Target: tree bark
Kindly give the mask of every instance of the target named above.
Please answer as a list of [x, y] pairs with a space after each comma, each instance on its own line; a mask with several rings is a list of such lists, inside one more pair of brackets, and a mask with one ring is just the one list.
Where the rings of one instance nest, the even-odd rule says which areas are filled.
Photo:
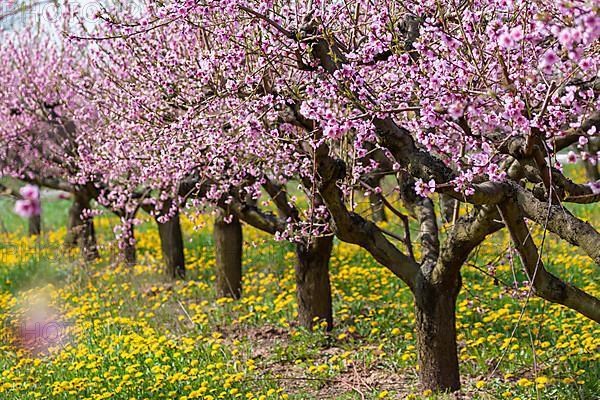
[[460, 380], [456, 338], [456, 323], [455, 319], [456, 301], [460, 286], [448, 289], [442, 289], [425, 285], [415, 293], [416, 303], [416, 332], [420, 383], [424, 391], [428, 389], [437, 392], [452, 392], [460, 389]]
[[41, 215], [36, 215], [38, 216], [33, 216], [29, 218], [29, 235], [32, 236], [39, 236], [41, 233]]
[[92, 218], [83, 218], [82, 216], [84, 209], [90, 209], [90, 198], [82, 194], [76, 193], [74, 197], [74, 201], [69, 211], [69, 215], [65, 245], [68, 247], [73, 247], [79, 245], [82, 255], [86, 261], [91, 261], [99, 257], [96, 240], [94, 223]]
[[131, 267], [137, 264], [137, 258], [135, 240], [135, 231], [133, 225], [127, 229], [124, 247], [122, 250], [122, 258], [126, 266]]
[[572, 245], [580, 247], [593, 261], [600, 265], [600, 248], [597, 244], [600, 240], [600, 234], [591, 224], [576, 217], [563, 207], [559, 205], [549, 205], [548, 203], [537, 200], [532, 193], [515, 185], [516, 195], [516, 201], [525, 217], [544, 227]]
[[296, 277], [297, 296], [299, 321], [302, 326], [310, 329], [317, 323], [321, 321], [326, 321], [328, 330], [333, 329], [333, 320], [331, 287], [329, 275], [329, 262], [333, 245], [333, 237], [331, 236], [313, 238], [311, 244], [298, 244], [296, 248], [297, 260], [295, 271]]
[[184, 246], [179, 213], [177, 213], [166, 222], [164, 224], [157, 221], [163, 258], [166, 266], [167, 273], [170, 277], [184, 279], [186, 274], [185, 265]]
[[213, 233], [215, 246], [216, 258], [216, 291], [218, 297], [230, 297], [236, 299], [241, 298], [242, 288], [242, 251], [243, 237], [241, 224], [238, 218], [234, 215], [228, 224], [225, 220], [225, 215], [220, 211], [215, 220]]

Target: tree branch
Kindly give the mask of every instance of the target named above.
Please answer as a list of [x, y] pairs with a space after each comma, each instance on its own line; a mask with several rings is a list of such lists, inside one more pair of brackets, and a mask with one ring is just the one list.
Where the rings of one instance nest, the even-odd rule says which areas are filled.
[[438, 280], [443, 279], [456, 279], [462, 266], [468, 258], [471, 252], [485, 240], [490, 235], [503, 228], [503, 224], [496, 221], [499, 215], [495, 206], [484, 206], [479, 209], [458, 219], [455, 224], [453, 229], [445, 240], [442, 248], [440, 262], [434, 272], [434, 278]]
[[547, 226], [548, 230], [556, 234], [564, 240], [574, 245], [581, 247], [593, 261], [600, 265], [600, 234], [596, 231], [592, 225], [577, 218], [566, 209], [559, 205], [548, 205], [547, 203], [539, 201], [531, 192], [516, 185], [514, 185], [516, 193], [516, 198], [525, 216], [543, 226]]
[[321, 178], [320, 193], [334, 220], [336, 234], [340, 240], [359, 245], [369, 251], [377, 261], [389, 269], [400, 278], [414, 291], [416, 280], [419, 274], [419, 267], [417, 263], [397, 249], [389, 240], [385, 238], [384, 233], [373, 223], [366, 220], [358, 214], [348, 211], [343, 200], [343, 194], [337, 186], [337, 181], [345, 177], [345, 166], [341, 160], [336, 160], [329, 156], [327, 146], [321, 146], [317, 151], [318, 172]]

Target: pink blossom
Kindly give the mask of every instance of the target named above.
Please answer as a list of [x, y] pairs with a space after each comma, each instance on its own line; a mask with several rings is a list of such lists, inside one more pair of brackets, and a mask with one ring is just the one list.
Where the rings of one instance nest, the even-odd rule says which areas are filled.
[[23, 187], [22, 187], [19, 192], [23, 198], [27, 200], [31, 200], [35, 201], [39, 200], [40, 196], [39, 188], [37, 186], [31, 185], [27, 185]]
[[30, 218], [41, 214], [40, 193], [38, 187], [33, 185], [26, 185], [19, 190], [22, 197], [22, 199], [16, 201], [14, 210], [16, 214], [24, 218]]
[[585, 136], [580, 136], [578, 140], [579, 145], [581, 146], [585, 146], [588, 142], [588, 138]]
[[523, 40], [524, 36], [523, 31], [521, 27], [516, 27], [512, 29], [511, 28], [510, 34], [511, 38], [516, 42]]
[[421, 179], [418, 179], [415, 183], [415, 190], [418, 195], [424, 197], [426, 197], [435, 192], [436, 187], [436, 183], [433, 179], [426, 183]]
[[555, 165], [553, 166], [561, 172], [563, 172], [563, 165], [558, 161], [557, 161], [553, 164]]
[[14, 212], [24, 218], [30, 218], [41, 214], [41, 204], [36, 200], [32, 200], [27, 199], [21, 200], [16, 201]]
[[594, 181], [596, 182], [592, 182], [588, 183], [588, 185], [591, 189], [594, 195], [595, 194], [600, 194], [600, 181]]
[[571, 151], [569, 151], [567, 155], [567, 161], [570, 163], [576, 163], [577, 161], [577, 156], [575, 152]]
[[508, 49], [512, 48], [513, 47], [515, 43], [510, 33], [506, 32], [503, 32], [498, 38], [498, 45], [503, 48]]
[[546, 68], [550, 67], [559, 61], [559, 58], [553, 50], [548, 50], [542, 57], [541, 61], [540, 62], [540, 67], [542, 68]]
[[568, 47], [572, 44], [573, 40], [573, 37], [571, 28], [564, 28], [558, 35], [558, 40], [564, 47]]
[[590, 57], [585, 57], [587, 58], [583, 58], [579, 61], [579, 65], [583, 71], [587, 71], [591, 70], [594, 66], [594, 60]]
[[458, 102], [451, 104], [448, 108], [448, 113], [452, 118], [457, 119], [463, 116], [464, 112], [464, 107], [462, 103]]

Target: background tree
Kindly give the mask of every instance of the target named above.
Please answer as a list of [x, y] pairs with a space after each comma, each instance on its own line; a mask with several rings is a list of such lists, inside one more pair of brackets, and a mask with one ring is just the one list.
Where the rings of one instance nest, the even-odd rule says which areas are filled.
[[[189, 69], [197, 67], [197, 55], [207, 50], [206, 43], [215, 40], [192, 30], [188, 41], [176, 40], [183, 27], [173, 24], [132, 36], [121, 15], [117, 14], [103, 17], [104, 24], [93, 32], [82, 32], [78, 39], [91, 44], [104, 37], [115, 37], [102, 43], [102, 52], [90, 52], [90, 64], [102, 73], [103, 79], [88, 81], [86, 76], [81, 77], [82, 94], [92, 101], [101, 102], [100, 112], [108, 133], [103, 138], [107, 148], [125, 150], [100, 153], [100, 158], [109, 153], [112, 158], [94, 163], [102, 166], [102, 171], [110, 170], [113, 191], [130, 191], [144, 185], [147, 193], [159, 192], [178, 197], [179, 205], [191, 198], [200, 206], [216, 207], [224, 210], [222, 222], [218, 220], [215, 226], [217, 260], [218, 292], [238, 298], [241, 285], [241, 236], [237, 224], [226, 223], [239, 219], [272, 234], [298, 242], [298, 293], [301, 306], [299, 313], [303, 325], [310, 327], [318, 320], [326, 319], [330, 328], [332, 323], [331, 297], [328, 268], [332, 240], [331, 233], [315, 240], [329, 244], [317, 246], [294, 232], [298, 227], [305, 230], [312, 226], [319, 237], [317, 230], [323, 227], [318, 213], [301, 213], [290, 204], [284, 183], [290, 180], [295, 167], [281, 168], [278, 158], [271, 159], [281, 144], [267, 137], [256, 137], [256, 141], [246, 141], [240, 135], [254, 129], [259, 131], [268, 126], [275, 132], [280, 128], [277, 114], [267, 125], [254, 118], [255, 110], [251, 108], [242, 114], [238, 108], [244, 100], [224, 97], [216, 93], [224, 85], [221, 73], [227, 69], [207, 67], [211, 75], [197, 82], [189, 80]], [[259, 206], [264, 196], [271, 197], [276, 206], [270, 209]], [[291, 166], [300, 159], [281, 154]], [[152, 55], [158, 51], [166, 56], [158, 60]], [[137, 171], [124, 178], [123, 171]], [[231, 114], [225, 115], [223, 110], [231, 110]]]

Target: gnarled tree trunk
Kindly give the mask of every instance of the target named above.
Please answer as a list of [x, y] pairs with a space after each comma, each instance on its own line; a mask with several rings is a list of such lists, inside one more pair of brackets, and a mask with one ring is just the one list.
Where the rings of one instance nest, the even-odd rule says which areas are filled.
[[222, 297], [230, 297], [236, 299], [241, 298], [242, 286], [242, 251], [243, 237], [241, 224], [239, 220], [236, 216], [232, 216], [231, 221], [226, 222], [224, 212], [219, 212], [215, 220], [213, 234], [215, 246], [216, 258], [216, 288], [217, 296]]
[[297, 260], [295, 271], [296, 273], [296, 283], [299, 321], [301, 325], [307, 328], [311, 328], [317, 322], [325, 320], [329, 331], [333, 326], [333, 320], [331, 287], [329, 275], [329, 262], [333, 245], [333, 237], [331, 236], [313, 238], [309, 244], [298, 244], [296, 248]]
[[424, 390], [441, 391], [455, 391], [460, 389], [460, 380], [456, 338], [456, 325], [455, 320], [456, 300], [460, 287], [439, 289], [425, 284], [416, 291], [415, 297], [416, 331], [420, 384]]
[[177, 213], [164, 223], [157, 222], [161, 244], [163, 258], [166, 266], [167, 274], [173, 278], [185, 278], [185, 265], [184, 246], [179, 213]]
[[66, 247], [73, 247], [79, 245], [82, 255], [86, 261], [91, 261], [99, 257], [96, 240], [94, 223], [92, 218], [86, 218], [82, 217], [83, 211], [90, 208], [90, 198], [84, 194], [76, 193], [74, 196], [74, 200], [69, 212], [67, 231], [67, 236], [65, 242]]

